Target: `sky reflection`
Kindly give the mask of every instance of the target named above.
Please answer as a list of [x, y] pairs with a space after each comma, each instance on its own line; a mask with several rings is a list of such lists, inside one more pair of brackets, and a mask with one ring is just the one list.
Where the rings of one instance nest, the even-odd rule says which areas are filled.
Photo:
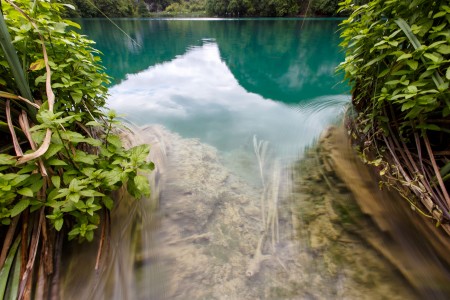
[[[177, 57], [171, 61], [153, 66], [140, 73], [127, 75], [126, 79], [110, 89], [109, 106], [125, 116], [129, 120], [140, 125], [159, 123], [185, 137], [195, 137], [222, 150], [228, 151], [241, 147], [249, 147], [254, 135], [269, 141], [283, 156], [294, 155], [320, 133], [339, 113], [348, 96], [341, 95], [325, 96], [309, 101], [310, 105], [294, 106], [262, 98], [260, 95], [248, 92], [239, 84], [227, 66], [221, 59], [217, 44], [211, 41], [206, 41], [203, 46], [190, 48], [186, 54]], [[318, 108], [322, 102], [328, 102], [325, 106]]]

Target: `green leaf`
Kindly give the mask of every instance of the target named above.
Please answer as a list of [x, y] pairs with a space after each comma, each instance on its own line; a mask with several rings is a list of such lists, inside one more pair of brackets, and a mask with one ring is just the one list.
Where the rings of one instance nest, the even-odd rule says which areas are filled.
[[408, 53], [404, 53], [406, 54], [402, 54], [399, 58], [398, 56], [397, 61], [403, 60], [409, 58], [413, 57], [412, 56], [412, 54]]
[[407, 102], [403, 104], [401, 110], [404, 111], [410, 109], [415, 106], [416, 103], [412, 101], [408, 102]]
[[368, 67], [372, 65], [377, 62], [381, 61], [385, 56], [386, 55], [382, 55], [378, 56], [367, 63], [364, 67]]
[[[5, 294], [7, 283], [10, 279], [11, 280], [10, 276], [10, 272], [13, 262], [15, 256], [20, 243], [21, 237], [21, 235], [19, 234], [12, 245], [9, 251], [3, 266], [0, 271], [0, 296], [2, 299]], [[20, 272], [19, 272], [14, 276], [20, 277]], [[21, 260], [16, 260], [19, 261]]]
[[11, 165], [15, 164], [16, 161], [13, 156], [5, 154], [0, 154], [0, 165]]
[[102, 196], [102, 200], [106, 208], [111, 211], [114, 205], [114, 201], [108, 196], [104, 196], [103, 198]]
[[87, 197], [104, 196], [105, 196], [105, 195], [101, 193], [94, 190], [82, 190], [81, 192], [80, 190], [80, 195], [86, 197]]
[[130, 149], [129, 148], [130, 158], [131, 160], [145, 162], [149, 153], [150, 149], [150, 146], [146, 144], [142, 144], [134, 147]]
[[52, 175], [51, 180], [54, 186], [58, 189], [60, 188], [61, 179], [60, 176], [53, 176]]
[[80, 229], [81, 228], [77, 227], [73, 229], [68, 233], [69, 239], [70, 240], [74, 239], [74, 238], [80, 234]]
[[48, 159], [50, 158], [63, 149], [63, 145], [61, 144], [51, 143], [47, 151], [45, 152], [44, 156], [47, 160]]
[[434, 124], [420, 124], [422, 125], [418, 125], [417, 128], [420, 129], [430, 130], [437, 131], [441, 131], [441, 128], [438, 126]]
[[424, 56], [428, 58], [434, 62], [439, 62], [440, 60], [440, 58], [434, 54], [429, 53], [425, 53]]
[[67, 198], [70, 201], [76, 203], [78, 202], [80, 198], [80, 194], [76, 193], [72, 193], [68, 195]]
[[416, 70], [418, 66], [418, 62], [414, 60], [407, 60], [406, 63], [412, 70]]
[[35, 170], [37, 170], [37, 164], [33, 162], [29, 163], [25, 166], [20, 169], [17, 173], [18, 174], [23, 174], [30, 173]]
[[98, 156], [94, 155], [87, 154], [84, 152], [80, 150], [76, 150], [76, 153], [74, 157], [73, 156], [74, 161], [79, 162], [85, 163], [86, 164], [93, 165], [95, 160], [97, 157]]
[[33, 191], [29, 188], [23, 188], [19, 190], [18, 189], [18, 194], [28, 197], [32, 197], [34, 196]]
[[85, 125], [87, 126], [100, 127], [102, 126], [102, 125], [96, 121], [91, 121], [89, 123], [88, 121]]
[[30, 202], [30, 200], [26, 199], [22, 199], [11, 209], [10, 214], [11, 217], [14, 217], [19, 214], [23, 211], [29, 206]]
[[436, 13], [433, 17], [433, 19], [441, 17], [446, 15], [446, 12], [444, 11], [443, 11]]
[[81, 92], [71, 92], [70, 94], [75, 103], [80, 103], [82, 99], [83, 95], [83, 93]]
[[422, 45], [414, 34], [409, 26], [406, 22], [406, 21], [400, 18], [394, 21], [403, 31], [408, 38], [415, 49], [417, 49]]
[[121, 148], [122, 146], [122, 144], [120, 138], [116, 135], [109, 135], [107, 139], [108, 143], [109, 143], [117, 148]]
[[444, 175], [450, 174], [450, 162], [447, 163], [447, 164], [443, 166], [440, 170], [440, 175], [442, 176], [446, 176]]
[[449, 81], [450, 79], [450, 67], [448, 68], [447, 69], [446, 73], [446, 77]]
[[31, 200], [30, 203], [30, 213], [31, 213], [37, 210], [43, 206], [44, 204], [44, 202], [36, 200]]
[[86, 240], [90, 242], [93, 240], [94, 236], [94, 232], [92, 231], [88, 231], [86, 234]]
[[[44, 181], [40, 173], [35, 173], [37, 174], [32, 174], [27, 180], [26, 184], [35, 194], [42, 188]], [[30, 183], [31, 183], [31, 185], [27, 185]]]
[[66, 166], [67, 164], [67, 163], [59, 159], [54, 158], [47, 161], [48, 166], [49, 165], [54, 166]]
[[42, 69], [45, 68], [45, 63], [44, 59], [39, 59], [35, 61], [36, 62], [31, 63], [29, 69], [32, 71], [37, 71]]
[[10, 184], [13, 186], [17, 186], [24, 181], [30, 177], [30, 175], [26, 174], [22, 175], [18, 175], [14, 177], [15, 178], [11, 180]]
[[391, 70], [389, 68], [384, 70], [376, 77], [379, 78], [383, 77], [388, 74]]
[[149, 196], [150, 194], [150, 188], [149, 183], [147, 177], [139, 175], [134, 178], [134, 182], [136, 187], [139, 191], [139, 193], [145, 196]]
[[444, 92], [444, 91], [448, 90], [449, 86], [449, 82], [444, 82], [437, 87], [440, 92]]
[[119, 182], [121, 179], [121, 172], [116, 169], [114, 169], [110, 171], [106, 171], [102, 173], [102, 177], [103, 177], [105, 182], [108, 186], [112, 186]]
[[386, 84], [384, 85], [394, 85], [400, 83], [400, 81], [398, 80], [392, 80], [384, 83]]
[[146, 170], [150, 171], [154, 170], [155, 166], [153, 162], [148, 162], [148, 163], [141, 165], [139, 169], [142, 170]]
[[102, 144], [103, 143], [99, 140], [92, 138], [87, 138], [83, 141], [86, 143], [91, 145], [95, 147], [100, 147]]
[[437, 51], [442, 54], [450, 54], [450, 45], [442, 45], [438, 47]]
[[57, 231], [60, 231], [64, 223], [64, 222], [63, 218], [61, 218], [56, 220], [55, 219], [54, 226]]
[[410, 93], [412, 93], [416, 94], [418, 91], [417, 87], [413, 85], [411, 85], [407, 87], [407, 91]]

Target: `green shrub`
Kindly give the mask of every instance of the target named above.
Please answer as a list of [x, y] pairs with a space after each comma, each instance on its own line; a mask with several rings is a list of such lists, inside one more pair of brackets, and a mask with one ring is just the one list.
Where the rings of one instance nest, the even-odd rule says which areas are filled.
[[378, 156], [370, 162], [377, 166], [387, 182], [396, 182], [397, 188], [407, 187], [414, 195], [424, 203], [430, 214], [440, 224], [443, 218], [450, 220], [450, 199], [447, 191], [450, 185], [450, 159], [449, 150], [450, 131], [448, 125], [450, 121], [450, 3], [446, 1], [418, 0], [378, 0], [366, 1], [346, 0], [341, 3], [342, 9], [350, 12], [350, 17], [342, 23], [342, 33], [343, 41], [341, 45], [346, 52], [346, 59], [339, 67], [352, 85], [353, 103], [357, 113], [354, 123], [354, 134], [361, 142], [361, 148], [363, 155], [370, 152]]
[[[2, 10], [14, 45], [3, 43], [4, 47], [14, 47], [21, 65], [20, 70], [4, 57], [0, 57], [0, 127], [3, 137], [0, 143], [0, 223], [8, 226], [12, 219], [26, 210], [31, 212], [43, 210], [53, 227], [58, 231], [67, 226], [69, 239], [92, 240], [94, 230], [100, 223], [100, 211], [104, 209], [110, 210], [114, 204], [110, 196], [113, 191], [126, 184], [130, 193], [137, 198], [150, 193], [147, 178], [139, 174], [140, 170], [152, 170], [153, 164], [145, 162], [150, 148], [144, 145], [125, 150], [118, 135], [114, 134], [114, 126], [118, 126], [114, 112], [106, 113], [104, 108], [109, 80], [100, 63], [100, 53], [92, 47], [93, 42], [73, 30], [78, 24], [60, 17], [64, 5], [45, 1], [16, 0], [19, 10], [8, 3], [3, 3]], [[18, 78], [12, 76], [14, 68], [25, 77], [32, 95], [27, 97], [18, 87]], [[28, 108], [18, 99], [19, 95], [29, 99], [39, 109]], [[46, 88], [46, 84], [50, 84], [46, 67], [51, 69], [51, 91]], [[40, 147], [45, 151], [40, 156], [35, 149]], [[17, 145], [13, 146], [13, 136], [17, 136]], [[42, 44], [48, 54], [48, 59], [44, 56]], [[51, 92], [55, 95], [54, 104], [51, 98]], [[15, 131], [10, 131], [8, 125], [13, 126]], [[30, 122], [31, 129], [27, 128], [26, 122]], [[6, 117], [10, 111], [11, 119]]]

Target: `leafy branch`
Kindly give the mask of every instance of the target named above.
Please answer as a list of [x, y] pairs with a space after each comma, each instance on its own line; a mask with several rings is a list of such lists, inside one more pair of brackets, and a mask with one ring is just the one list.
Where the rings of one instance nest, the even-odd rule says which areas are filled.
[[448, 27], [450, 23], [450, 6], [441, 2], [426, 0], [403, 1], [399, 0], [379, 0], [363, 1], [346, 0], [341, 3], [341, 10], [349, 12], [351, 16], [341, 24], [342, 47], [346, 50], [346, 59], [338, 68], [352, 84], [353, 103], [357, 114], [351, 123], [352, 135], [365, 160], [377, 168], [385, 184], [399, 191], [415, 207], [422, 206], [435, 221], [437, 226], [442, 226], [450, 235], [450, 199], [448, 194], [450, 173], [448, 166], [450, 160], [448, 123], [450, 123], [450, 49]]
[[[23, 295], [34, 293], [35, 289], [29, 284], [32, 280], [43, 284], [40, 288], [44, 294], [50, 291], [50, 280], [58, 263], [56, 253], [60, 244], [55, 242], [66, 234], [69, 240], [92, 241], [96, 230], [100, 227], [105, 236], [109, 211], [114, 208], [113, 192], [125, 186], [130, 194], [136, 198], [149, 196], [150, 190], [146, 175], [155, 167], [147, 159], [150, 149], [147, 144], [125, 149], [115, 128], [120, 125], [116, 120], [113, 112], [105, 113], [103, 109], [107, 95], [108, 78], [100, 64], [99, 52], [90, 46], [94, 43], [74, 31], [79, 25], [69, 20], [62, 19], [60, 15], [64, 5], [44, 0], [33, 1], [23, 0], [4, 0], [0, 17], [0, 43], [8, 54], [0, 58], [0, 126], [2, 137], [0, 144], [0, 225], [0, 233], [5, 236], [0, 257], [0, 299], [12, 291], [20, 300]], [[33, 272], [36, 267], [43, 268], [44, 272]], [[51, 48], [51, 56], [46, 50]], [[29, 93], [21, 85], [29, 89]], [[27, 66], [24, 72], [23, 65]]]

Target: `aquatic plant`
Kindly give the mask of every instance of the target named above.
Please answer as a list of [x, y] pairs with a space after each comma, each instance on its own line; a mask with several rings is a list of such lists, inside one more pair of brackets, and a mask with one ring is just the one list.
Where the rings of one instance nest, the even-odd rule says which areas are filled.
[[[70, 239], [93, 241], [96, 228], [102, 227], [99, 254], [103, 248], [108, 226], [109, 212], [113, 207], [112, 192], [125, 185], [132, 196], [139, 198], [150, 193], [147, 178], [139, 172], [153, 170], [153, 164], [146, 161], [150, 146], [142, 145], [125, 150], [114, 128], [121, 125], [115, 119], [115, 113], [104, 111], [108, 79], [100, 63], [99, 52], [92, 47], [93, 42], [73, 30], [78, 24], [59, 16], [65, 5], [47, 1], [3, 0], [0, 18], [0, 42], [4, 55], [0, 59], [0, 128], [2, 136], [0, 143], [0, 224], [0, 234], [4, 237], [0, 257], [0, 298], [11, 295], [20, 299], [31, 296], [46, 298], [55, 291], [50, 288], [50, 279], [58, 274], [60, 251], [64, 234]], [[40, 282], [34, 288], [32, 282]]]
[[387, 185], [400, 191], [401, 195], [411, 204], [412, 208], [429, 218], [433, 218], [438, 226], [445, 222], [444, 228], [450, 235], [450, 198], [448, 192], [450, 181], [450, 157], [448, 124], [450, 120], [450, 51], [448, 26], [450, 22], [450, 7], [444, 2], [425, 0], [404, 1], [400, 0], [382, 0], [360, 1], [346, 0], [341, 3], [341, 10], [346, 10], [351, 13], [350, 17], [341, 24], [343, 41], [341, 45], [346, 51], [346, 59], [339, 67], [352, 84], [353, 104], [357, 113], [351, 125], [352, 134], [359, 146], [360, 153], [366, 162], [375, 166], [383, 179], [382, 185]]

